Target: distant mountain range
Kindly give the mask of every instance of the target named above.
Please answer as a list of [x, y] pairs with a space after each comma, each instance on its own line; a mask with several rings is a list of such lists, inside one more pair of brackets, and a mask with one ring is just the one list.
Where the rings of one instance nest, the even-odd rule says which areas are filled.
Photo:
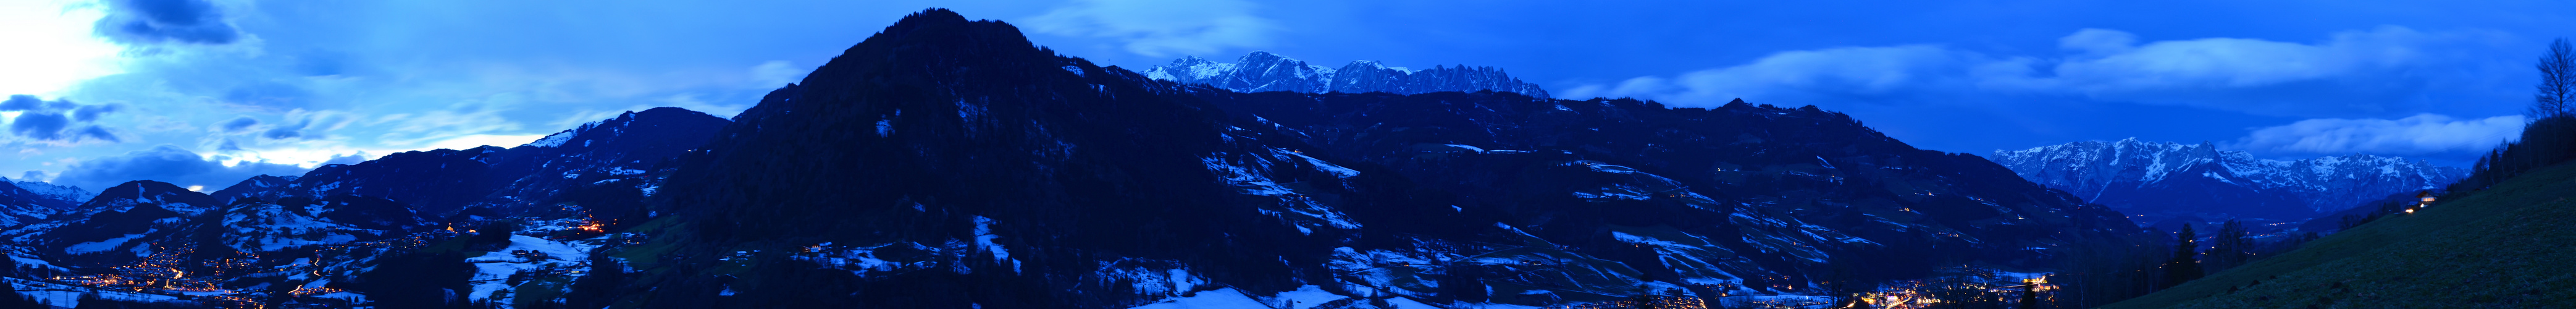
[[2354, 155], [2285, 161], [2256, 158], [2248, 152], [2219, 150], [2210, 143], [2190, 144], [2139, 141], [2133, 138], [2113, 142], [2085, 141], [2013, 151], [1996, 150], [1991, 158], [2027, 180], [2072, 193], [2090, 202], [2105, 204], [2129, 213], [2218, 214], [2288, 220], [2296, 220], [2346, 209], [2398, 193], [2437, 189], [2466, 176], [2468, 170], [2391, 157]]
[[55, 185], [47, 182], [18, 180], [0, 178], [0, 226], [13, 226], [25, 223], [40, 221], [69, 210], [91, 198], [94, 194], [76, 187]]
[[36, 194], [42, 197], [76, 204], [84, 202], [89, 198], [95, 196], [96, 193], [74, 186], [59, 185], [47, 182], [9, 179], [0, 177], [0, 182], [5, 182]]
[[1354, 61], [1335, 69], [1265, 52], [1253, 52], [1230, 63], [1221, 63], [1193, 56], [1177, 59], [1168, 64], [1147, 68], [1142, 74], [1148, 78], [1187, 84], [1202, 84], [1238, 92], [1282, 91], [1308, 93], [1355, 93], [1382, 92], [1400, 94], [1413, 94], [1448, 91], [1465, 92], [1486, 91], [1509, 92], [1542, 98], [1551, 97], [1542, 87], [1510, 77], [1500, 69], [1490, 67], [1438, 66], [1423, 70], [1386, 66], [1375, 61]]

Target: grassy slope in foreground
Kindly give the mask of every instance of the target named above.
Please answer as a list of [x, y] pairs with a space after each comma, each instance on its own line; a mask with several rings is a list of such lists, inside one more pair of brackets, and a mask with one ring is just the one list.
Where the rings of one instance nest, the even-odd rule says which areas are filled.
[[2576, 200], [2576, 164], [2565, 164], [2517, 177], [2487, 190], [2458, 194], [2413, 215], [2396, 215], [2310, 243], [2305, 247], [2170, 289], [2103, 308], [2358, 308], [2559, 307], [2576, 303], [2576, 257]]

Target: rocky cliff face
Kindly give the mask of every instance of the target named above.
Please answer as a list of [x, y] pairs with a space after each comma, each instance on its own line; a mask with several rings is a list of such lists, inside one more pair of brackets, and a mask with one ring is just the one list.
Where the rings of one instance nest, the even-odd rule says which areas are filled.
[[1540, 87], [1511, 77], [1500, 69], [1490, 67], [1438, 66], [1424, 70], [1385, 66], [1375, 61], [1355, 61], [1335, 69], [1265, 52], [1254, 52], [1229, 63], [1222, 63], [1192, 56], [1175, 60], [1171, 63], [1146, 69], [1143, 74], [1149, 78], [1188, 84], [1202, 84], [1238, 92], [1282, 91], [1308, 93], [1356, 93], [1379, 92], [1402, 94], [1491, 91], [1516, 93], [1547, 99], [1548, 93]]
[[2089, 201], [2138, 212], [2189, 212], [2226, 214], [2288, 220], [2342, 210], [2398, 193], [2437, 189], [2467, 175], [2465, 169], [2437, 166], [2401, 158], [2356, 155], [2287, 161], [2259, 159], [2243, 151], [2221, 151], [2209, 143], [2185, 144], [2126, 139], [2113, 142], [2089, 141], [1994, 153], [1994, 160], [2033, 182], [2070, 192]]

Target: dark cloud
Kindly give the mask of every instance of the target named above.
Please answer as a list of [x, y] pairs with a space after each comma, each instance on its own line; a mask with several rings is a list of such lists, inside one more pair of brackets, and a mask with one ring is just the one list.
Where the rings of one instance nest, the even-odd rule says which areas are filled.
[[219, 130], [226, 133], [239, 132], [247, 129], [260, 122], [252, 117], [243, 116], [217, 124]]
[[112, 104], [90, 105], [79, 104], [66, 99], [45, 100], [32, 95], [17, 94], [4, 101], [0, 101], [0, 111], [33, 111], [53, 113], [70, 113], [73, 119], [84, 122], [93, 121], [102, 115], [121, 110], [121, 106]]
[[120, 138], [105, 128], [97, 125], [88, 125], [74, 130], [70, 133], [77, 137], [114, 143], [123, 142]]
[[120, 105], [84, 105], [61, 99], [47, 101], [31, 95], [12, 95], [7, 101], [0, 101], [0, 111], [17, 111], [24, 112], [12, 120], [7, 129], [10, 133], [30, 139], [46, 141], [72, 141], [84, 139], [114, 142], [122, 142], [120, 138], [104, 127], [94, 125], [74, 126], [74, 122], [89, 122], [97, 120], [102, 115], [120, 110]]
[[307, 120], [291, 125], [280, 124], [260, 133], [259, 136], [271, 139], [290, 139], [308, 137], [302, 130], [312, 126], [314, 120], [308, 119]]
[[224, 20], [219, 8], [204, 0], [111, 0], [105, 2], [111, 7], [110, 14], [100, 20], [95, 27], [100, 35], [123, 43], [153, 43], [172, 42], [192, 44], [227, 44], [238, 40], [240, 34]]
[[[17, 94], [4, 101], [0, 101], [0, 111], [62, 111], [82, 108], [86, 106], [67, 100], [59, 99], [48, 101], [32, 95]], [[114, 111], [116, 107], [105, 107], [106, 109], [100, 112]]]
[[283, 126], [271, 129], [262, 133], [261, 136], [272, 139], [289, 139], [303, 137], [301, 130], [303, 126]]
[[24, 137], [40, 140], [63, 140], [72, 136], [63, 135], [63, 129], [69, 126], [71, 122], [69, 118], [60, 114], [44, 112], [27, 112], [17, 116], [9, 126], [9, 130], [14, 134]]
[[83, 105], [72, 108], [73, 112], [73, 119], [84, 122], [94, 121], [100, 116], [107, 113], [118, 111], [121, 106], [109, 104], [103, 104], [101, 105]]
[[232, 166], [225, 166], [221, 162], [201, 157], [197, 154], [171, 145], [161, 145], [149, 149], [129, 152], [122, 155], [81, 161], [72, 165], [54, 179], [53, 183], [95, 188], [102, 188], [133, 180], [155, 180], [183, 186], [201, 185], [215, 187], [232, 184], [255, 175], [297, 175], [309, 170], [295, 165], [258, 162], [241, 162]]
[[0, 101], [0, 111], [20, 111], [37, 110], [43, 108], [45, 101], [39, 98], [31, 95], [18, 94], [20, 95], [12, 95], [5, 101]]

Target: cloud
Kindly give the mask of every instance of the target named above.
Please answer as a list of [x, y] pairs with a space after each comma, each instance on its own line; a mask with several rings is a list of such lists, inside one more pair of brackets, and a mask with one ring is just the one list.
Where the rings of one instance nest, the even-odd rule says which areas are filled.
[[2322, 42], [2300, 43], [2238, 38], [2208, 38], [2143, 42], [2135, 34], [2109, 29], [2083, 29], [2058, 39], [2062, 54], [2018, 56], [1998, 55], [1932, 45], [1835, 48], [1778, 52], [1741, 65], [1683, 73], [1674, 77], [1647, 76], [1629, 79], [1615, 85], [1579, 85], [1565, 92], [1573, 97], [1626, 96], [1698, 106], [1719, 104], [1738, 97], [1756, 101], [1795, 104], [1926, 101], [1981, 101], [2018, 96], [2060, 96], [2106, 101], [2190, 106], [2274, 116], [2317, 117], [2352, 117], [2428, 111], [2440, 105], [2421, 95], [2444, 80], [2481, 79], [2478, 67], [2462, 50], [2493, 45], [2499, 36], [2481, 32], [2427, 32], [2385, 25], [2370, 30], [2335, 32]]
[[2086, 28], [2059, 39], [2060, 48], [2068, 50], [2085, 52], [2091, 55], [2109, 55], [2128, 51], [2133, 49], [2138, 37], [2131, 33], [2114, 30]]
[[75, 163], [55, 177], [52, 182], [90, 188], [103, 188], [134, 180], [155, 180], [183, 186], [201, 185], [211, 187], [226, 186], [256, 175], [297, 175], [309, 169], [293, 165], [262, 162], [238, 162], [229, 166], [222, 163], [222, 158], [207, 158], [172, 145], [160, 145], [149, 149], [127, 152], [122, 155], [86, 160]]
[[752, 68], [751, 73], [751, 78], [757, 82], [755, 86], [764, 89], [772, 89], [800, 81], [813, 69], [796, 67], [786, 60], [774, 60], [765, 62]]
[[115, 111], [117, 107], [111, 106], [84, 105], [62, 99], [50, 100], [44, 100], [33, 95], [17, 94], [4, 101], [0, 101], [0, 111], [50, 111], [55, 112], [81, 110], [94, 113], [102, 113]]
[[258, 120], [247, 116], [242, 116], [218, 124], [218, 131], [227, 133], [240, 132], [260, 123]]
[[41, 170], [29, 170], [22, 173], [22, 176], [15, 179], [21, 181], [47, 181], [50, 177], [51, 174]]
[[1980, 63], [2016, 64], [2011, 60], [1991, 59], [1987, 56], [1930, 45], [1906, 45], [1889, 47], [1854, 47], [1778, 52], [1742, 65], [1684, 73], [1676, 77], [1641, 77], [1629, 79], [1614, 86], [1584, 85], [1567, 90], [1568, 97], [1629, 97], [1646, 98], [1683, 106], [1714, 106], [1739, 98], [1760, 98], [1769, 101], [1810, 101], [1854, 97], [1880, 96], [1936, 88], [1970, 86]]
[[1025, 19], [1025, 25], [1041, 33], [1081, 37], [1105, 38], [1124, 42], [1125, 51], [1146, 56], [1163, 57], [1179, 54], [1211, 54], [1225, 48], [1267, 46], [1273, 32], [1281, 29], [1273, 21], [1253, 15], [1258, 6], [1246, 1], [1230, 0], [1178, 1], [1128, 0], [1077, 0], [1038, 16]]
[[2245, 149], [2278, 153], [2346, 154], [2359, 153], [2412, 155], [2419, 154], [2475, 152], [2490, 149], [2504, 142], [2518, 139], [2526, 119], [2518, 115], [2492, 117], [2480, 119], [2460, 119], [2434, 114], [2420, 114], [2400, 119], [2307, 119], [2286, 125], [2256, 129], [2235, 143]]
[[104, 141], [111, 143], [116, 143], [121, 142], [124, 140], [102, 126], [92, 125], [86, 125], [72, 131], [73, 135], [84, 139]]
[[110, 14], [99, 20], [93, 29], [100, 35], [121, 43], [140, 44], [171, 42], [191, 44], [228, 44], [238, 40], [241, 35], [224, 17], [220, 8], [205, 0], [103, 0], [110, 9]]
[[43, 100], [33, 95], [13, 95], [5, 101], [0, 101], [0, 111], [20, 112], [7, 125], [7, 131], [20, 137], [41, 141], [60, 142], [75, 142], [85, 140], [103, 141], [113, 143], [123, 140], [105, 127], [94, 125], [75, 125], [96, 121], [100, 116], [121, 109], [116, 105], [85, 105], [65, 100]]
[[28, 95], [20, 94], [18, 95], [11, 95], [9, 99], [0, 102], [0, 111], [24, 111], [41, 109], [45, 106], [45, 101], [33, 95]]
[[113, 104], [86, 105], [63, 99], [47, 100], [31, 95], [11, 95], [9, 99], [0, 102], [0, 111], [35, 111], [71, 114], [74, 119], [84, 122], [92, 121], [107, 113], [119, 111], [123, 107]]
[[2384, 26], [2366, 30], [2337, 32], [2317, 43], [2297, 43], [2238, 38], [2209, 38], [2152, 42], [2139, 45], [2124, 44], [2119, 38], [2135, 36], [2109, 30], [2087, 29], [2062, 41], [2062, 47], [2086, 52], [2057, 64], [2048, 76], [2027, 80], [2034, 91], [2063, 90], [2107, 100], [2196, 106], [2280, 116], [2356, 116], [2427, 110], [2437, 104], [2418, 95], [2446, 78], [2474, 79], [2479, 73], [2469, 72], [2479, 65], [2460, 53], [2462, 47], [2492, 45], [2497, 36], [2479, 32], [2424, 32], [2402, 27]]
[[109, 104], [104, 104], [100, 105], [83, 105], [72, 109], [73, 118], [78, 121], [88, 122], [97, 120], [99, 116], [112, 112], [118, 111], [121, 106]]
[[359, 151], [346, 155], [334, 155], [318, 164], [324, 165], [339, 164], [357, 164], [366, 161], [373, 160], [374, 157], [363, 151]]
[[10, 132], [23, 137], [40, 140], [62, 140], [72, 136], [63, 134], [63, 130], [72, 124], [69, 118], [59, 114], [43, 112], [28, 112], [18, 115], [9, 125]]
[[310, 121], [291, 126], [277, 126], [263, 132], [259, 136], [270, 139], [287, 139], [298, 138], [304, 136], [302, 130], [309, 125]]

